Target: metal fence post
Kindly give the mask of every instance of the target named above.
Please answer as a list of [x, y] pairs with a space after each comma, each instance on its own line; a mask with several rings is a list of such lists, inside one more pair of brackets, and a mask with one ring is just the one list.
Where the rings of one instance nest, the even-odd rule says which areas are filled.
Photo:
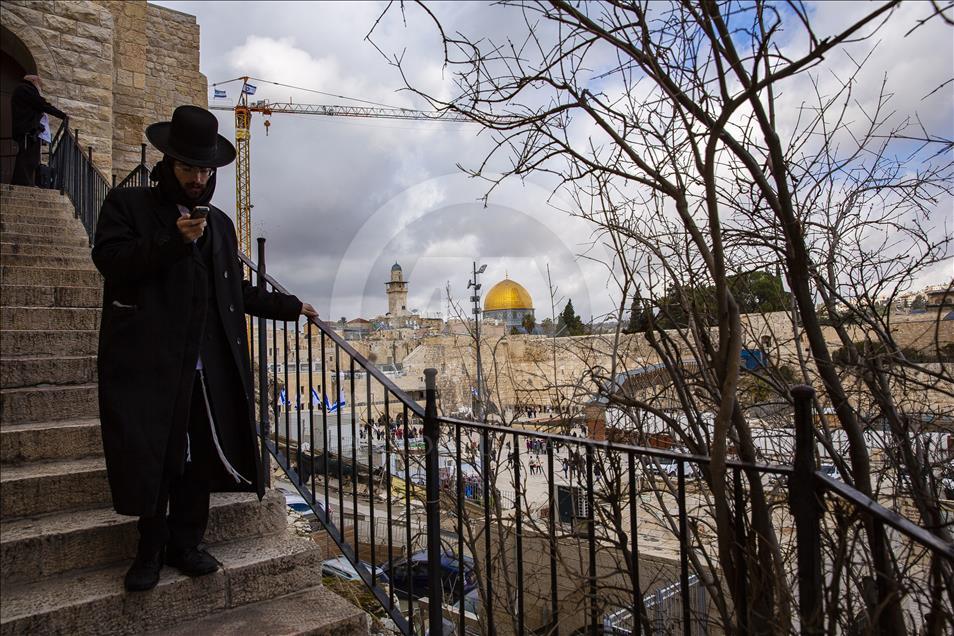
[[146, 162], [146, 143], [141, 143], [141, 153], [139, 175], [139, 183], [140, 187], [149, 187], [149, 180], [146, 174], [147, 169]]
[[[260, 447], [264, 484], [266, 488], [270, 487], [270, 462], [265, 442], [268, 434], [268, 402], [267, 356], [266, 319], [258, 316], [258, 367], [260, 392], [259, 407], [260, 429]], [[258, 237], [258, 256], [256, 286], [263, 291], [266, 285], [265, 276], [266, 271], [265, 258], [265, 238]], [[145, 145], [143, 145], [143, 156], [145, 153]]]
[[789, 482], [790, 497], [789, 504], [795, 521], [797, 548], [800, 629], [800, 634], [814, 636], [823, 634], [823, 582], [821, 556], [820, 529], [821, 507], [815, 482], [815, 447], [812, 412], [812, 402], [815, 392], [811, 386], [798, 385], [791, 388], [795, 412], [795, 447], [794, 470]]
[[426, 510], [429, 595], [428, 607], [429, 611], [429, 624], [428, 635], [439, 636], [443, 635], [442, 613], [443, 595], [440, 566], [441, 556], [439, 496], [440, 492], [439, 455], [439, 429], [437, 419], [436, 394], [436, 380], [437, 370], [433, 368], [424, 369], [425, 383], [425, 412], [423, 424], [423, 433], [426, 445]]

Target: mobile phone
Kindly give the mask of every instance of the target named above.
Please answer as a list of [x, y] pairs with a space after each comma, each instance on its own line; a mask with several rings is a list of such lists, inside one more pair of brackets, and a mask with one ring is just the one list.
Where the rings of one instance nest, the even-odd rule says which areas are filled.
[[208, 206], [200, 205], [193, 208], [190, 215], [190, 219], [196, 220], [197, 219], [203, 219], [207, 217], [209, 213], [210, 209]]

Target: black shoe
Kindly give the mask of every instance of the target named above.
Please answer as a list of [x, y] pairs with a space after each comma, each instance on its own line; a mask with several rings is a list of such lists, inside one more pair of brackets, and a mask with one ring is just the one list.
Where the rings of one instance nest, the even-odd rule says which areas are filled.
[[146, 591], [155, 587], [158, 582], [163, 563], [162, 549], [152, 554], [146, 556], [138, 555], [125, 575], [124, 582], [125, 589], [129, 591]]
[[195, 547], [180, 549], [169, 546], [166, 552], [166, 563], [178, 569], [184, 574], [194, 577], [206, 575], [214, 572], [218, 570], [219, 566], [218, 562], [206, 551]]

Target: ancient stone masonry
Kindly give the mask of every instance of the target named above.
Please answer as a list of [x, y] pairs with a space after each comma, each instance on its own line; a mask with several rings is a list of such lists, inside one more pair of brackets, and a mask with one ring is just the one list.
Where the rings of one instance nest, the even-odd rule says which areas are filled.
[[112, 109], [113, 17], [107, 9], [93, 2], [39, 1], [9, 0], [0, 4], [0, 21], [5, 29], [21, 40], [35, 60], [38, 74], [43, 78], [45, 97], [71, 117], [71, 126], [81, 131], [82, 143], [94, 147], [94, 161], [105, 172], [112, 168]]
[[114, 171], [122, 178], [140, 159], [144, 128], [148, 123], [143, 90], [145, 83], [145, 63], [147, 55], [146, 20], [146, 2], [111, 2], [106, 5], [113, 15], [116, 34], [113, 61], [114, 125], [113, 152]]
[[[134, 82], [144, 82], [144, 110], [152, 120], [169, 119], [177, 106], [188, 103], [208, 107], [208, 82], [206, 77], [199, 72], [199, 29], [194, 16], [154, 5], [148, 3], [146, 20], [148, 40], [144, 79], [134, 76]], [[160, 158], [158, 151], [149, 147], [151, 159], [149, 165]]]
[[[5, 32], [20, 40], [35, 60], [38, 72], [43, 79], [45, 97], [71, 116], [71, 128], [80, 131], [82, 145], [93, 147], [94, 162], [107, 175], [115, 174], [121, 179], [139, 163], [145, 128], [149, 123], [170, 118], [175, 106], [187, 103], [207, 106], [207, 79], [199, 71], [199, 27], [194, 16], [149, 4], [144, 0], [8, 0], [0, 4], [0, 18]], [[160, 157], [152, 151], [147, 160], [150, 166]]]

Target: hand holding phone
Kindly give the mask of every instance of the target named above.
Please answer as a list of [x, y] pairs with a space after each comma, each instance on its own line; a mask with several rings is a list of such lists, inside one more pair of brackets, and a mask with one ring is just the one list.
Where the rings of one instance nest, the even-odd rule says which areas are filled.
[[210, 210], [208, 206], [196, 206], [188, 216], [180, 217], [176, 222], [177, 227], [184, 242], [189, 243], [193, 242], [203, 235], [205, 227], [207, 223], [207, 217]]

